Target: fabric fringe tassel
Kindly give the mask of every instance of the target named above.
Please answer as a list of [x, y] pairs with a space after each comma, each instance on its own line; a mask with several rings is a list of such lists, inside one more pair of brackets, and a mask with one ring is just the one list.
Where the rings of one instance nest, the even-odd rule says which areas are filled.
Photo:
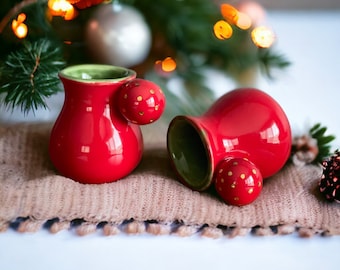
[[85, 222], [77, 226], [75, 230], [77, 235], [81, 236], [85, 236], [96, 232], [97, 230], [97, 225], [92, 223]]
[[224, 234], [223, 230], [217, 227], [203, 227], [203, 229], [201, 231], [201, 236], [208, 238], [216, 239], [221, 238], [225, 235]]
[[43, 221], [39, 221], [30, 219], [27, 219], [22, 222], [20, 222], [19, 227], [18, 225], [17, 231], [21, 233], [32, 233], [36, 232], [41, 229], [44, 223]]
[[233, 228], [228, 228], [227, 230], [227, 234], [225, 234], [229, 237], [227, 238], [234, 238], [238, 236], [244, 236], [248, 235], [251, 231], [251, 228], [235, 227]]
[[314, 236], [318, 233], [316, 230], [309, 228], [299, 228], [298, 231], [299, 236], [303, 238], [310, 238]]
[[274, 235], [274, 234], [273, 230], [269, 227], [254, 227], [252, 230], [253, 234], [257, 236], [269, 236]]
[[5, 221], [0, 221], [0, 233], [3, 232], [7, 231], [7, 230], [9, 227], [9, 223]]
[[70, 229], [71, 225], [69, 221], [55, 221], [57, 222], [53, 222], [49, 228], [49, 231], [53, 234], [55, 234], [61, 231]]
[[106, 236], [111, 236], [119, 234], [121, 231], [118, 226], [119, 226], [119, 225], [112, 223], [106, 223], [103, 227], [103, 234]]
[[292, 225], [279, 225], [281, 226], [277, 226], [277, 234], [282, 235], [288, 235], [294, 233], [296, 230], [296, 226]]
[[172, 234], [181, 237], [188, 237], [193, 235], [197, 233], [198, 229], [196, 226], [186, 225], [179, 225], [173, 232]]
[[148, 223], [146, 228], [146, 232], [150, 234], [158, 236], [161, 235], [170, 235], [171, 233], [171, 225], [167, 224], [155, 223]]
[[124, 229], [125, 233], [130, 234], [141, 234], [146, 232], [146, 227], [144, 222], [138, 221], [131, 221], [133, 222], [128, 222], [124, 227]]
[[324, 236], [331, 236], [340, 232], [334, 232], [318, 230], [310, 228], [302, 228], [295, 225], [279, 225], [271, 227], [266, 227], [256, 226], [252, 228], [237, 227], [198, 225], [189, 225], [182, 222], [173, 222], [163, 223], [152, 220], [146, 221], [129, 220], [118, 223], [105, 222], [97, 223], [88, 222], [82, 219], [69, 221], [65, 220], [53, 219], [46, 221], [37, 220], [33, 218], [18, 218], [12, 222], [4, 221], [0, 221], [0, 232], [4, 232], [10, 228], [22, 233], [32, 232], [36, 232], [42, 228], [48, 229], [53, 235], [64, 230], [73, 230], [79, 236], [85, 236], [101, 230], [104, 236], [113, 236], [123, 232], [127, 234], [137, 235], [146, 233], [157, 236], [164, 235], [173, 235], [181, 237], [189, 237], [195, 235], [199, 235], [206, 238], [217, 239], [224, 238], [233, 238], [239, 236], [245, 236], [251, 234], [257, 236], [286, 235], [295, 233], [302, 238], [310, 238], [317, 235]]

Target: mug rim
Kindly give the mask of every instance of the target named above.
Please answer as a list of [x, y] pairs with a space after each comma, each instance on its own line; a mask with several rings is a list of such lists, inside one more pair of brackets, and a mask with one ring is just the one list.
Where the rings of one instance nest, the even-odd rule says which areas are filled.
[[[208, 141], [207, 134], [197, 121], [194, 121], [195, 117], [182, 115], [177, 116], [170, 122], [167, 133], [167, 150], [170, 157], [170, 161], [182, 183], [194, 190], [199, 191], [203, 191], [209, 188], [212, 184], [214, 171], [214, 156], [212, 152], [213, 151]], [[183, 169], [182, 165], [185, 159], [185, 167], [190, 164], [195, 165], [200, 163], [200, 166], [197, 166], [195, 170], [190, 169], [190, 173], [188, 173], [188, 168]]]
[[[72, 65], [65, 68], [59, 71], [59, 77], [67, 79], [84, 83], [109, 83], [116, 82], [136, 77], [136, 71], [123, 67], [111, 65], [101, 64], [79, 64], [77, 65]], [[101, 72], [107, 73], [105, 76], [96, 76]], [[110, 77], [106, 75], [108, 74], [113, 74], [116, 73], [118, 75]]]

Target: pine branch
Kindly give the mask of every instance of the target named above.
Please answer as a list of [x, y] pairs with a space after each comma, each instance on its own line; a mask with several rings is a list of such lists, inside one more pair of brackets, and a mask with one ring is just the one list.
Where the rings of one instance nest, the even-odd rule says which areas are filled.
[[25, 43], [23, 48], [8, 55], [0, 70], [0, 96], [7, 109], [13, 109], [19, 106], [23, 112], [27, 114], [30, 110], [34, 111], [41, 107], [46, 108], [46, 104], [45, 99], [61, 90], [59, 84], [58, 72], [65, 64], [61, 53], [61, 49], [48, 39], [41, 39], [31, 43], [29, 42]]
[[331, 150], [330, 152], [331, 147], [330, 143], [335, 139], [335, 135], [325, 135], [327, 128], [323, 126], [319, 123], [316, 123], [309, 131], [309, 133], [311, 137], [317, 140], [317, 144], [318, 146], [319, 152], [315, 160], [315, 162], [322, 163], [323, 159], [331, 155]]
[[258, 56], [259, 56], [259, 60], [261, 64], [260, 66], [262, 70], [264, 73], [268, 78], [273, 79], [272, 73], [272, 69], [274, 68], [281, 69], [288, 67], [291, 63], [287, 60], [285, 56], [281, 55], [275, 54], [270, 50], [266, 49], [259, 49]]

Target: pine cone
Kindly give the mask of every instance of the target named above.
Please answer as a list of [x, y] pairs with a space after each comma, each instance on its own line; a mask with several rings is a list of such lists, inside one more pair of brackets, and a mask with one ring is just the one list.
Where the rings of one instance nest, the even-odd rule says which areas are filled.
[[291, 156], [293, 163], [298, 166], [298, 165], [302, 166], [306, 164], [312, 163], [316, 158], [319, 152], [317, 140], [308, 135], [304, 135], [302, 136], [293, 138]]
[[322, 165], [323, 167], [323, 173], [321, 179], [319, 183], [319, 188], [320, 192], [324, 195], [326, 199], [330, 201], [334, 201], [338, 203], [340, 203], [340, 151], [338, 150], [327, 160], [323, 161]]

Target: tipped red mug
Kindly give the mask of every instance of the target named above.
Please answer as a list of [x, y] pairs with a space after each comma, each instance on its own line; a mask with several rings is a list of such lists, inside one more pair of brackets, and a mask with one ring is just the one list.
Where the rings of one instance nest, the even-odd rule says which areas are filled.
[[205, 114], [198, 116], [176, 116], [169, 125], [167, 136], [167, 147], [171, 162], [181, 182], [194, 190], [202, 191], [206, 189], [212, 184], [216, 168], [223, 161], [235, 158], [244, 158], [254, 164], [261, 173], [263, 178], [271, 176], [280, 170], [284, 165], [289, 157], [291, 148], [291, 128], [285, 112], [275, 100], [267, 94], [257, 89], [249, 88], [241, 88], [229, 92], [218, 99]]

